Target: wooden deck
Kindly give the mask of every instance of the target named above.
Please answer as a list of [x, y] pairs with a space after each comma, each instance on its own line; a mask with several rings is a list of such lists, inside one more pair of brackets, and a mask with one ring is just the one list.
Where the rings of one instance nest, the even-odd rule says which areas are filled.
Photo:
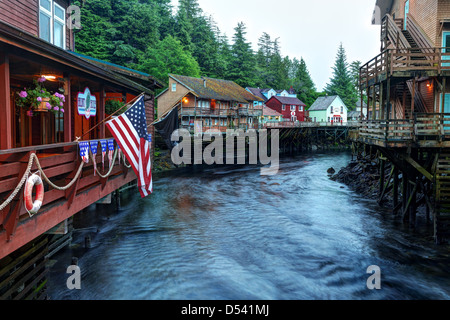
[[[31, 218], [25, 208], [23, 198], [23, 186], [14, 199], [4, 210], [0, 211], [0, 259], [14, 251], [85, 208], [113, 192], [122, 186], [136, 179], [135, 173], [116, 161], [115, 165], [110, 176], [104, 179], [94, 174], [92, 162], [84, 165], [81, 175], [71, 188], [65, 191], [58, 190], [51, 187], [44, 181], [45, 190], [43, 205], [39, 213]], [[51, 182], [62, 187], [72, 181], [81, 163], [77, 142], [6, 150], [0, 150], [0, 204], [4, 203], [19, 183], [27, 168], [31, 153], [35, 153], [44, 172]], [[96, 160], [100, 172], [102, 172], [101, 155], [98, 155]], [[31, 169], [32, 173], [38, 172], [38, 168], [35, 162]], [[105, 158], [105, 171], [109, 170], [109, 162]]]
[[360, 121], [351, 132], [350, 136], [352, 140], [382, 147], [389, 148], [419, 147], [436, 148], [450, 148], [450, 114], [432, 113], [414, 113], [414, 119], [378, 120], [374, 120]]

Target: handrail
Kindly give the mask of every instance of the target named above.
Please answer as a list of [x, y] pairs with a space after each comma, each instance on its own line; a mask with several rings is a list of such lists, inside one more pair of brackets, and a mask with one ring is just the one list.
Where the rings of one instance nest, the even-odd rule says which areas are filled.
[[23, 153], [35, 151], [41, 151], [47, 149], [63, 148], [64, 147], [77, 146], [79, 142], [72, 142], [68, 143], [58, 143], [56, 144], [42, 145], [25, 147], [9, 149], [0, 150], [0, 155], [10, 154], [15, 153]]

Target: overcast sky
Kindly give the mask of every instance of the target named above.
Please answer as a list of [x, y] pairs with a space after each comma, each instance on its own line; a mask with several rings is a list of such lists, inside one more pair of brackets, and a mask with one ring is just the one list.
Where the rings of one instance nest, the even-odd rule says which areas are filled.
[[[259, 37], [265, 32], [269, 34], [272, 39], [279, 38], [282, 56], [299, 59], [303, 57], [318, 90], [321, 91], [331, 77], [338, 47], [341, 41], [346, 51], [348, 62], [359, 60], [364, 64], [376, 56], [380, 49], [380, 26], [370, 25], [375, 4], [375, 0], [280, 0], [275, 1], [259, 0], [197, 0], [205, 14], [212, 16], [222, 33], [227, 35], [231, 45], [235, 27], [241, 21], [245, 22], [247, 29], [247, 39], [256, 50]], [[178, 0], [172, 0], [174, 7], [177, 8]]]

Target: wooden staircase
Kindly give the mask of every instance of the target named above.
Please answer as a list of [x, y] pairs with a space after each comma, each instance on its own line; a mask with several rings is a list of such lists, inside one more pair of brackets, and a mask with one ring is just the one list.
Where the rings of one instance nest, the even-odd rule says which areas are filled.
[[435, 181], [436, 196], [435, 201], [436, 201], [434, 217], [434, 235], [437, 243], [442, 243], [450, 239], [450, 153], [441, 153], [439, 157], [436, 169]]

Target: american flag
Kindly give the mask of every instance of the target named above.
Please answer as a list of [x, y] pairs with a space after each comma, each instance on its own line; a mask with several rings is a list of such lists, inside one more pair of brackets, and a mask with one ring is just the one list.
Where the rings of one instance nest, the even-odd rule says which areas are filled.
[[153, 192], [150, 152], [150, 144], [148, 137], [145, 110], [144, 96], [141, 96], [126, 112], [110, 121], [105, 123], [115, 138], [126, 158], [131, 165], [138, 178], [138, 186], [142, 197], [144, 198]]

